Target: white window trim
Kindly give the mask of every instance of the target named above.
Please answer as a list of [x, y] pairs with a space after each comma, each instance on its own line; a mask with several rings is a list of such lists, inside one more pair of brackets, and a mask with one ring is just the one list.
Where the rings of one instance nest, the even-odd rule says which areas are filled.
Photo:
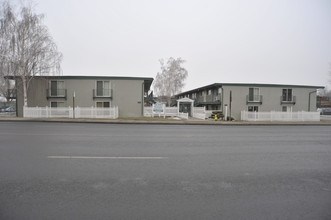
[[[95, 105], [93, 105], [97, 108], [98, 108], [97, 105], [97, 103], [101, 102], [102, 104], [103, 102], [103, 107], [101, 108], [106, 108], [104, 106], [104, 102], [109, 102], [109, 108], [111, 108], [111, 103], [112, 105], [111, 101], [95, 101]], [[108, 107], [107, 106], [107, 108], [108, 108]]]
[[[49, 104], [50, 108], [52, 105], [52, 103], [63, 103], [65, 108], [65, 102], [63, 101], [50, 101]], [[55, 107], [58, 108], [63, 108], [61, 107]]]
[[[251, 88], [253, 89], [253, 100], [249, 100], [249, 98], [248, 99], [249, 102], [260, 102], [261, 101], [260, 98], [261, 91], [259, 87], [253, 87], [249, 87], [249, 91]], [[258, 95], [256, 95], [254, 91], [256, 89], [258, 89]], [[255, 97], [258, 97], [256, 101], [255, 98]], [[248, 96], [249, 96], [249, 92], [248, 91]]]
[[[281, 90], [282, 94], [282, 102], [292, 102], [294, 98], [293, 99], [294, 95], [293, 92], [294, 92], [293, 88], [284, 88]], [[283, 100], [283, 90], [287, 90], [287, 94], [286, 99], [288, 99], [288, 90], [291, 90], [291, 100], [290, 101], [286, 100]]]
[[97, 93], [97, 83], [98, 81], [102, 81], [103, 82], [103, 86], [104, 86], [104, 82], [109, 82], [109, 88], [110, 92], [109, 90], [110, 94], [111, 97], [112, 93], [111, 95], [111, 81], [109, 80], [96, 80], [95, 83], [95, 97], [109, 97], [109, 96], [103, 96], [105, 95], [101, 96], [98, 96]]
[[[255, 105], [251, 105], [247, 107], [247, 111], [252, 112], [259, 112], [259, 107], [260, 106]], [[258, 110], [258, 111], [249, 111], [249, 109], [251, 106], [254, 110], [255, 106]]]
[[60, 95], [52, 96], [51, 91], [52, 87], [51, 86], [52, 82], [56, 81], [57, 82], [63, 82], [63, 87], [64, 91], [66, 88], [66, 84], [65, 80], [49, 80], [49, 94], [48, 95], [52, 97], [64, 97], [67, 95], [63, 94], [65, 95]]
[[286, 107], [287, 108], [286, 112], [292, 112], [293, 110], [293, 106], [283, 105], [281, 108], [281, 112], [283, 112], [283, 107]]

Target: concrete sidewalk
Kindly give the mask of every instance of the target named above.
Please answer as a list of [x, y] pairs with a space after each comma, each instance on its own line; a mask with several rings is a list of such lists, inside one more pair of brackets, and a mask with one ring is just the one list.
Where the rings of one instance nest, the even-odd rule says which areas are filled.
[[29, 118], [7, 117], [0, 117], [0, 122], [46, 122], [69, 123], [91, 123], [114, 124], [158, 124], [163, 125], [161, 124], [174, 125], [217, 125], [231, 126], [261, 125], [302, 125], [325, 126], [331, 126], [331, 121], [325, 120], [318, 122], [297, 122], [267, 121], [259, 122], [237, 121], [215, 121], [211, 119], [202, 120], [191, 118], [187, 120], [175, 119], [151, 118], [131, 118], [109, 119], [86, 119], [52, 118]]

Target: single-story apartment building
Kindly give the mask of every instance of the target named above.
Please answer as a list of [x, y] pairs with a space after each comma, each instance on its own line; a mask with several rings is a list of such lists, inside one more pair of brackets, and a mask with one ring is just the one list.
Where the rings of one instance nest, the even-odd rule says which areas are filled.
[[177, 94], [175, 98], [179, 99], [187, 97], [195, 101], [194, 106], [204, 107], [208, 110], [216, 110], [225, 111], [226, 107], [228, 111], [227, 113], [229, 117], [230, 113], [234, 119], [240, 119], [241, 111], [259, 111], [263, 112], [278, 111], [292, 112], [301, 111], [316, 111], [316, 95], [317, 89], [323, 89], [323, 86], [294, 85], [274, 84], [259, 84], [251, 83], [253, 84], [237, 83], [216, 83], [201, 87], [188, 91]]
[[[119, 115], [121, 117], [139, 117], [143, 116], [143, 112], [145, 97], [148, 95], [153, 79], [154, 78], [133, 77], [102, 76], [38, 76], [31, 78], [28, 90], [28, 107], [50, 107], [54, 108], [61, 107], [77, 106], [82, 107], [95, 107], [106, 108], [116, 106], [118, 107]], [[24, 103], [22, 83], [21, 84], [20, 78], [15, 78], [15, 83], [17, 91], [17, 116], [23, 117], [23, 109]]]

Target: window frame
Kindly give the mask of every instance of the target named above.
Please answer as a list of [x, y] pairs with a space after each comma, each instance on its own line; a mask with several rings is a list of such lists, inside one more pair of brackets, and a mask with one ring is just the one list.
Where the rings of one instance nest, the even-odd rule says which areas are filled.
[[[49, 83], [49, 93], [50, 97], [65, 97], [66, 95], [65, 89], [66, 91], [65, 81], [63, 80], [50, 80]], [[59, 88], [59, 82], [62, 82], [63, 88]], [[52, 86], [55, 81], [56, 83], [56, 88], [52, 88], [54, 87]], [[54, 89], [56, 91], [54, 95], [53, 93]], [[59, 92], [60, 91], [61, 91], [62, 89], [63, 93]]]
[[[111, 102], [109, 101], [96, 101], [95, 103], [95, 107], [98, 108], [110, 108], [111, 106]], [[102, 103], [102, 107], [98, 107], [98, 103]], [[107, 107], [105, 107], [105, 103], [108, 103], [109, 106]]]
[[259, 112], [259, 106], [248, 106], [248, 112]]
[[[293, 100], [293, 89], [291, 88], [283, 88], [282, 91], [282, 101], [285, 102], [292, 102]], [[290, 94], [292, 96], [289, 96], [289, 91], [291, 91]]]
[[[109, 80], [96, 80], [95, 85], [95, 97], [111, 97], [111, 81]], [[99, 91], [100, 91], [98, 88], [98, 82], [102, 82], [102, 86], [101, 91], [102, 91], [102, 95], [99, 95]], [[108, 88], [105, 88], [105, 82], [108, 82]], [[105, 90], [109, 91], [108, 92], [108, 94], [105, 94]]]
[[[260, 102], [260, 88], [256, 87], [249, 87], [248, 96], [248, 102]], [[250, 91], [252, 91], [252, 95], [251, 93]], [[258, 91], [257, 93], [256, 95], [256, 91]]]
[[[53, 108], [65, 108], [65, 102], [61, 101], [50, 101], [50, 107]], [[59, 103], [62, 103], [64, 105], [62, 106], [58, 106]], [[56, 106], [52, 106], [52, 103], [56, 103]]]
[[[283, 111], [281, 112], [292, 112], [292, 106], [284, 105], [283, 105], [281, 110]], [[283, 110], [286, 109], [286, 111]]]

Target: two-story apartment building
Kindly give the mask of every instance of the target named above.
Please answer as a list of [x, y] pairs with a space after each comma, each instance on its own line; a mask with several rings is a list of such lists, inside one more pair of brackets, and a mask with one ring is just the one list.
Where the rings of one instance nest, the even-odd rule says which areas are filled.
[[[120, 117], [138, 117], [143, 116], [144, 99], [147, 95], [154, 78], [130, 77], [91, 76], [44, 76], [42, 77], [35, 77], [31, 79], [28, 91], [28, 107], [46, 107], [46, 106], [54, 108], [61, 107], [75, 106], [84, 107], [101, 107], [105, 108], [114, 106], [118, 106]], [[21, 118], [23, 115], [23, 104], [24, 106], [22, 85], [19, 78], [16, 78], [17, 96], [17, 115]]]
[[178, 99], [186, 97], [195, 100], [195, 106], [205, 106], [207, 110], [219, 110], [224, 111], [227, 105], [229, 113], [231, 110], [231, 116], [236, 119], [240, 119], [240, 114], [242, 110], [251, 111], [316, 111], [316, 95], [317, 89], [321, 89], [325, 87], [319, 86], [293, 85], [271, 84], [251, 84], [229, 83], [217, 83], [201, 87], [175, 95]]

